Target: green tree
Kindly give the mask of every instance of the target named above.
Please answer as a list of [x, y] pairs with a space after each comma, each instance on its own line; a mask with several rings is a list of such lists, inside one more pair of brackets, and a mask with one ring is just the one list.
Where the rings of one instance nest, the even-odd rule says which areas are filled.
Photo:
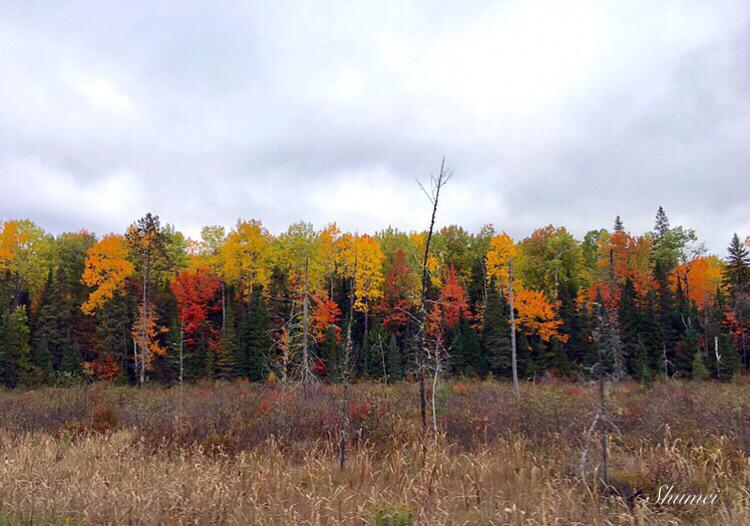
[[498, 290], [493, 281], [487, 289], [487, 302], [484, 309], [481, 330], [481, 340], [489, 370], [494, 376], [509, 376], [511, 369], [511, 354], [510, 331], [508, 304]]
[[18, 385], [31, 385], [39, 382], [42, 378], [42, 372], [32, 363], [32, 351], [30, 343], [30, 333], [25, 306], [19, 306], [7, 314], [3, 326], [2, 356], [0, 360], [3, 376], [2, 381], [8, 387], [14, 387]]
[[[240, 328], [239, 351], [239, 361], [240, 369], [245, 376], [254, 381], [264, 380], [269, 369], [268, 361], [272, 346], [270, 318], [262, 288], [258, 286], [253, 288], [250, 301]], [[271, 283], [274, 284], [274, 276], [276, 276], [276, 283], [284, 282], [278, 279], [280, 273], [275, 273], [272, 277]], [[283, 305], [281, 300], [274, 304]]]
[[711, 376], [705, 364], [704, 358], [702, 352], [697, 352], [693, 358], [692, 367], [692, 377], [694, 380], [698, 380], [702, 381], [707, 379]]
[[221, 337], [216, 355], [216, 361], [215, 365], [217, 378], [224, 380], [230, 380], [236, 377], [241, 370], [238, 365], [240, 354], [235, 323], [234, 309], [232, 307], [232, 302], [227, 302], [224, 311], [224, 324], [221, 331]]

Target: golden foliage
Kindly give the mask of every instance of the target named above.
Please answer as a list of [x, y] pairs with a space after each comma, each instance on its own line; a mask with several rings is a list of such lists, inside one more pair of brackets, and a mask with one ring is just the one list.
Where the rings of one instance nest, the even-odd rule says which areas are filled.
[[135, 270], [134, 266], [128, 259], [128, 248], [126, 240], [121, 236], [110, 234], [94, 245], [88, 251], [81, 281], [88, 286], [96, 288], [89, 294], [88, 300], [81, 307], [83, 312], [90, 315], [114, 296], [117, 291], [122, 290], [127, 278], [131, 276]]

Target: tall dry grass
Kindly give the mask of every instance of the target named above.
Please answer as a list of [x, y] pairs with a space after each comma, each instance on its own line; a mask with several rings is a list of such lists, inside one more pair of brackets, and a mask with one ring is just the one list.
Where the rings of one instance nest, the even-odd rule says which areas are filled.
[[[747, 457], [750, 393], [747, 385], [666, 385], [648, 389], [626, 383], [611, 394], [614, 418], [621, 432], [611, 436], [611, 492], [602, 495], [595, 481], [597, 450], [591, 450], [592, 468], [582, 475], [579, 470], [580, 451], [594, 397], [588, 386], [562, 385], [525, 386], [523, 400], [516, 402], [505, 385], [493, 383], [451, 383], [439, 394], [442, 434], [437, 443], [422, 434], [414, 406], [414, 386], [359, 385], [354, 388], [353, 418], [355, 439], [345, 471], [339, 470], [336, 458], [336, 388], [324, 387], [309, 399], [295, 393], [239, 384], [187, 388], [182, 421], [178, 419], [175, 390], [102, 387], [3, 393], [0, 402], [5, 417], [0, 434], [0, 516], [9, 523], [156, 524], [376, 524], [388, 524], [387, 516], [411, 516], [417, 524], [750, 524], [750, 462]], [[720, 493], [716, 504], [703, 506], [659, 506], [641, 499], [627, 500], [637, 488], [653, 497], [661, 484], [675, 484], [680, 491]]]

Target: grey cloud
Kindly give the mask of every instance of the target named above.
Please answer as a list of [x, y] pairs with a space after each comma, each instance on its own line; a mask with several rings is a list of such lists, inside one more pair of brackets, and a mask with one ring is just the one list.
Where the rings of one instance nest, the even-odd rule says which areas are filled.
[[232, 224], [237, 217], [259, 217], [275, 232], [300, 219], [369, 231], [391, 224], [408, 229], [423, 229], [427, 206], [413, 178], [426, 178], [444, 153], [457, 174], [448, 189], [440, 220], [476, 229], [489, 222], [520, 237], [547, 223], [566, 225], [580, 237], [590, 228], [609, 226], [618, 212], [636, 233], [651, 227], [656, 207], [663, 203], [673, 220], [696, 228], [712, 250], [722, 253], [732, 232], [750, 233], [745, 181], [750, 162], [746, 141], [750, 134], [750, 7], [744, 2], [558, 2], [521, 0], [459, 7], [454, 2], [302, 3], [249, 4], [189, 2], [73, 2], [51, 9], [48, 4], [15, 3], [0, 14], [0, 67], [6, 74], [0, 89], [0, 176], [7, 191], [0, 194], [0, 218], [26, 215], [53, 231], [85, 227], [101, 232], [119, 229], [149, 209], [193, 234], [204, 224]]

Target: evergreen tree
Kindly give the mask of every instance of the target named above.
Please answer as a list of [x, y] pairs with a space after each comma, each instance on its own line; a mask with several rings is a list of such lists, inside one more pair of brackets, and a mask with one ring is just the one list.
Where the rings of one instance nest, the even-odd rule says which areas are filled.
[[65, 346], [59, 368], [60, 372], [69, 374], [75, 376], [80, 374], [81, 370], [82, 357], [78, 345], [72, 342], [68, 342]]
[[224, 380], [229, 380], [235, 378], [240, 370], [238, 363], [238, 354], [241, 359], [236, 333], [234, 312], [231, 300], [225, 304], [223, 327], [221, 333], [221, 339], [218, 346], [215, 365], [217, 378]]
[[662, 348], [662, 356], [666, 355], [667, 363], [661, 367], [666, 367], [666, 374], [671, 375], [677, 372], [675, 365], [675, 352], [679, 334], [677, 330], [676, 315], [674, 296], [670, 286], [668, 271], [663, 261], [657, 260], [655, 268], [655, 275], [658, 289], [658, 310], [657, 315], [659, 323], [660, 329]]
[[750, 287], [750, 255], [748, 250], [740, 240], [737, 234], [735, 233], [728, 249], [728, 255], [724, 269], [724, 273], [723, 277], [724, 283], [729, 289], [733, 299], [738, 296], [744, 295]]
[[452, 372], [455, 374], [471, 376], [483, 376], [487, 373], [488, 367], [481, 350], [480, 342], [475, 330], [471, 326], [466, 318], [462, 318], [454, 329], [451, 347], [451, 356]]
[[641, 337], [641, 326], [637, 303], [636, 302], [636, 292], [632, 281], [629, 277], [622, 288], [619, 306], [619, 321], [621, 342], [626, 363], [626, 369], [628, 373], [637, 377], [639, 373], [638, 369], [643, 369], [643, 363], [637, 364], [635, 363], [643, 357], [638, 355], [644, 351], [638, 347], [642, 346]]
[[654, 376], [653, 369], [653, 361], [649, 354], [648, 348], [644, 342], [642, 337], [639, 336], [636, 343], [634, 356], [632, 362], [632, 374], [637, 378], [644, 382], [651, 382]]
[[715, 353], [718, 353], [718, 360], [713, 359], [716, 376], [719, 380], [728, 381], [732, 379], [742, 368], [741, 357], [735, 345], [727, 334], [722, 334], [717, 337], [715, 349]]
[[614, 232], [624, 232], [624, 226], [622, 221], [619, 215], [617, 215], [614, 222]]
[[341, 378], [341, 355], [340, 342], [337, 340], [335, 327], [330, 327], [327, 333], [325, 340], [322, 342], [321, 351], [319, 355], [325, 367], [325, 375], [329, 381], [339, 381]]
[[[250, 303], [246, 310], [246, 314], [241, 326], [239, 346], [240, 350], [240, 357], [239, 361], [241, 372], [251, 380], [256, 381], [265, 379], [269, 369], [268, 365], [269, 355], [272, 347], [270, 318], [263, 292], [260, 287], [255, 287], [251, 296]], [[280, 293], [282, 281], [277, 281], [277, 288], [271, 288], [276, 293]], [[274, 300], [270, 303], [279, 307], [283, 302]], [[277, 280], [281, 274], [277, 273]]]
[[19, 306], [6, 315], [3, 325], [2, 356], [0, 360], [0, 368], [3, 374], [2, 382], [8, 387], [14, 387], [20, 385], [31, 385], [41, 381], [42, 373], [32, 362], [32, 352], [30, 344], [30, 333], [25, 306]]
[[654, 374], [658, 371], [664, 372], [663, 350], [664, 348], [662, 330], [658, 315], [658, 296], [653, 290], [646, 295], [642, 311], [640, 338], [640, 343], [645, 349], [645, 356], [642, 350], [638, 350], [641, 354], [639, 369]]
[[665, 212], [662, 206], [659, 206], [657, 211], [655, 225], [654, 230], [658, 238], [664, 238], [669, 233], [670, 229], [669, 221]]
[[711, 376], [705, 364], [704, 360], [703, 353], [699, 351], [700, 352], [696, 352], [692, 364], [692, 377], [694, 380], [698, 380], [702, 381], [707, 379]]
[[42, 381], [46, 383], [52, 379], [54, 371], [52, 355], [47, 345], [46, 339], [42, 338], [35, 343], [32, 356], [32, 360], [35, 366], [37, 367], [41, 374]]
[[34, 337], [35, 347], [42, 345], [46, 346], [53, 359], [53, 364], [60, 364], [65, 347], [70, 343], [68, 336], [70, 332], [70, 320], [66, 320], [64, 314], [66, 310], [64, 303], [64, 292], [60, 278], [56, 279], [51, 267], [48, 273], [46, 284], [41, 296], [38, 311], [34, 325]]
[[[132, 340], [131, 329], [132, 324], [130, 300], [123, 294], [118, 292], [95, 313], [94, 347], [94, 354], [99, 357], [110, 355], [120, 368], [120, 377], [122, 381], [127, 381], [136, 382], [133, 366], [133, 356], [131, 344]], [[171, 334], [174, 338], [179, 336], [179, 330], [172, 329]]]
[[402, 358], [396, 337], [392, 334], [388, 337], [387, 354], [387, 364], [388, 378], [389, 382], [395, 382], [401, 380], [403, 377], [403, 371]]
[[509, 377], [511, 370], [511, 356], [510, 329], [508, 305], [504, 297], [497, 289], [493, 282], [488, 285], [487, 294], [487, 303], [484, 309], [481, 330], [481, 341], [484, 354], [483, 360], [487, 365], [489, 372], [496, 376]]

